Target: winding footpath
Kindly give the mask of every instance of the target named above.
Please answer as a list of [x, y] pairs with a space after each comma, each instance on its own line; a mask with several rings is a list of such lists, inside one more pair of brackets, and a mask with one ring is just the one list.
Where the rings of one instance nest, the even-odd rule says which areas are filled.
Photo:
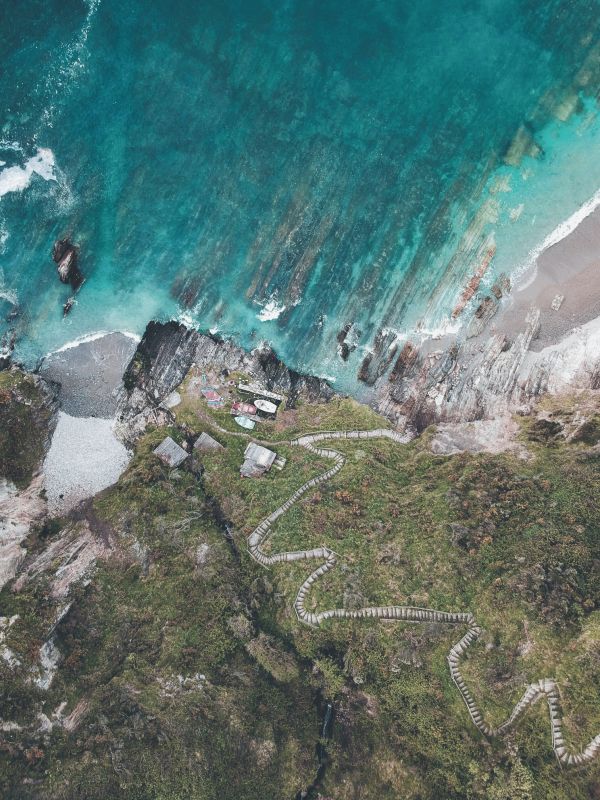
[[337, 558], [335, 553], [326, 546], [311, 549], [271, 554], [264, 552], [263, 546], [270, 534], [273, 524], [282, 516], [308, 491], [334, 477], [344, 467], [345, 457], [340, 452], [315, 446], [318, 442], [335, 439], [364, 439], [387, 438], [399, 443], [406, 443], [409, 438], [387, 428], [368, 431], [328, 432], [301, 436], [285, 444], [301, 447], [323, 458], [332, 459], [335, 463], [330, 469], [302, 485], [286, 502], [261, 521], [248, 538], [248, 550], [252, 557], [265, 568], [283, 562], [314, 560], [321, 563], [300, 585], [294, 604], [299, 621], [316, 626], [331, 618], [378, 618], [412, 622], [430, 622], [466, 626], [467, 630], [460, 640], [453, 645], [447, 656], [450, 674], [465, 703], [472, 722], [481, 733], [488, 737], [501, 736], [513, 728], [529, 707], [544, 698], [548, 705], [553, 749], [559, 763], [567, 765], [577, 765], [592, 760], [600, 751], [600, 733], [580, 751], [572, 752], [565, 746], [559, 704], [559, 692], [556, 683], [550, 679], [542, 679], [529, 685], [507, 719], [496, 728], [485, 722], [483, 715], [467, 687], [460, 670], [460, 660], [470, 646], [476, 642], [482, 632], [471, 612], [447, 612], [412, 606], [376, 606], [350, 610], [339, 608], [314, 613], [305, 609], [305, 598], [315, 583], [336, 566]]

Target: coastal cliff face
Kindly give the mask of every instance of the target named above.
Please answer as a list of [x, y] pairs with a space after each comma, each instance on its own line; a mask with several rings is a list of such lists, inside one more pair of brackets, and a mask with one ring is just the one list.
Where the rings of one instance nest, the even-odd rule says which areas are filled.
[[[541, 311], [534, 307], [508, 333], [502, 319], [505, 308], [499, 301], [508, 288], [504, 285], [498, 292], [482, 299], [480, 312], [460, 335], [422, 342], [407, 341], [400, 346], [392, 334], [378, 336], [374, 350], [364, 359], [360, 376], [365, 386], [365, 401], [400, 429], [421, 431], [431, 424], [443, 422], [465, 422], [506, 417], [513, 413], [527, 414], [535, 402], [545, 395], [600, 388], [600, 324], [595, 319], [576, 328], [556, 341], [536, 350], [540, 327]], [[293, 408], [300, 399], [311, 403], [329, 401], [336, 393], [326, 380], [301, 374], [288, 368], [268, 346], [247, 352], [230, 341], [203, 334], [176, 323], [150, 322], [124, 375], [125, 390], [119, 404], [119, 416], [133, 431], [132, 420], [139, 415], [157, 414], [156, 408], [181, 382], [193, 363], [201, 370], [209, 366], [223, 372], [249, 374], [259, 383], [288, 397], [287, 406]]]
[[527, 413], [533, 403], [545, 394], [600, 388], [600, 327], [596, 320], [576, 329], [560, 341], [536, 351], [532, 348], [539, 330], [540, 310], [532, 309], [523, 324], [510, 335], [484, 328], [485, 335], [469, 338], [463, 336], [438, 347], [430, 340], [425, 348], [407, 341], [395, 356], [392, 367], [380, 352], [378, 362], [387, 369], [373, 383], [371, 402], [380, 412], [400, 426], [409, 425], [421, 431], [434, 422], [462, 422], [499, 417], [512, 413]]
[[300, 398], [309, 402], [326, 401], [334, 397], [334, 391], [326, 381], [315, 377], [301, 374], [287, 367], [268, 346], [247, 352], [230, 341], [203, 334], [175, 322], [163, 323], [151, 321], [123, 376], [124, 391], [119, 407], [121, 429], [126, 437], [137, 430], [136, 418], [166, 418], [156, 407], [180, 384], [193, 364], [200, 370], [210, 368], [222, 374], [239, 373], [251, 375], [253, 379], [270, 390], [287, 394], [287, 408], [293, 408]]
[[38, 376], [30, 374], [16, 368], [0, 371], [0, 589], [15, 576], [27, 552], [24, 543], [34, 527], [43, 520], [46, 514], [46, 502], [43, 491], [42, 461], [48, 449], [57, 418], [58, 405], [54, 387]]

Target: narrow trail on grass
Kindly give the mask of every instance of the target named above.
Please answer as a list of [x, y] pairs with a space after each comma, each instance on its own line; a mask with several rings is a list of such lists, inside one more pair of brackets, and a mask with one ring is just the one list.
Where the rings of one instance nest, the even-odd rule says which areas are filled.
[[[387, 438], [398, 443], [406, 443], [411, 438], [386, 428], [367, 431], [348, 431], [326, 432], [300, 436], [285, 444], [302, 447], [314, 454], [334, 461], [334, 465], [327, 471], [303, 484], [288, 500], [263, 519], [247, 539], [249, 553], [262, 566], [267, 567], [284, 562], [315, 560], [322, 563], [302, 582], [293, 605], [299, 620], [310, 625], [319, 625], [330, 618], [380, 618], [415, 623], [428, 622], [467, 626], [467, 632], [450, 649], [447, 658], [451, 677], [465, 703], [472, 722], [481, 733], [488, 737], [501, 736], [514, 727], [530, 706], [545, 698], [549, 710], [552, 746], [559, 763], [567, 765], [576, 765], [592, 760], [600, 751], [600, 733], [596, 736], [579, 752], [570, 751], [564, 744], [558, 687], [553, 680], [545, 678], [529, 685], [506, 720], [496, 728], [484, 721], [483, 715], [467, 687], [460, 670], [460, 660], [470, 646], [474, 644], [483, 632], [471, 612], [450, 612], [412, 606], [371, 606], [353, 610], [337, 608], [314, 613], [305, 609], [305, 598], [315, 583], [336, 566], [337, 556], [329, 547], [323, 546], [307, 550], [291, 551], [269, 554], [262, 549], [274, 523], [290, 509], [307, 491], [333, 478], [345, 465], [345, 456], [338, 451], [316, 447], [315, 443], [325, 440], [340, 439], [366, 439]], [[271, 446], [284, 442], [264, 443]], [[247, 434], [238, 434], [249, 438]]]

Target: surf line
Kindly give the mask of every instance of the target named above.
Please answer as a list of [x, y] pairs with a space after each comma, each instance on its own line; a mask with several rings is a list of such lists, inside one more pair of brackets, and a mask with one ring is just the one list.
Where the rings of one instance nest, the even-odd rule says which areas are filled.
[[337, 556], [334, 551], [325, 546], [308, 550], [288, 551], [272, 554], [266, 553], [262, 548], [269, 536], [273, 524], [282, 516], [309, 490], [333, 478], [344, 466], [345, 456], [338, 451], [316, 447], [315, 443], [325, 440], [340, 439], [363, 439], [386, 438], [398, 443], [406, 443], [410, 437], [388, 429], [377, 429], [369, 431], [339, 431], [300, 436], [291, 441], [289, 445], [303, 447], [319, 457], [334, 460], [334, 465], [329, 470], [306, 482], [284, 503], [263, 519], [247, 539], [248, 552], [263, 568], [285, 562], [316, 560], [322, 562], [303, 582], [297, 592], [294, 608], [300, 622], [316, 626], [331, 618], [377, 618], [419, 623], [431, 622], [467, 626], [467, 632], [450, 649], [447, 660], [451, 677], [467, 708], [471, 721], [482, 734], [490, 738], [504, 735], [513, 727], [529, 708], [543, 698], [548, 704], [553, 751], [560, 764], [577, 765], [593, 760], [600, 751], [600, 732], [583, 748], [575, 753], [565, 746], [558, 687], [554, 680], [543, 678], [529, 685], [504, 722], [495, 728], [485, 721], [481, 710], [473, 698], [460, 671], [460, 659], [483, 633], [471, 612], [449, 612], [413, 606], [371, 606], [353, 610], [338, 608], [314, 613], [305, 609], [305, 598], [315, 583], [336, 566]]

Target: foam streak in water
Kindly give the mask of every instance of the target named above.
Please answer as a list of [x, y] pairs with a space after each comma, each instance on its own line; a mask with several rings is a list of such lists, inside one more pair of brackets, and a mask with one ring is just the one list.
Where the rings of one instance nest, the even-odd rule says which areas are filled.
[[22, 167], [17, 165], [5, 168], [0, 173], [0, 197], [11, 192], [19, 192], [24, 190], [29, 184], [33, 175], [36, 174], [48, 181], [56, 181], [55, 170], [55, 161], [53, 152], [47, 148], [38, 148], [36, 155], [27, 160]]

